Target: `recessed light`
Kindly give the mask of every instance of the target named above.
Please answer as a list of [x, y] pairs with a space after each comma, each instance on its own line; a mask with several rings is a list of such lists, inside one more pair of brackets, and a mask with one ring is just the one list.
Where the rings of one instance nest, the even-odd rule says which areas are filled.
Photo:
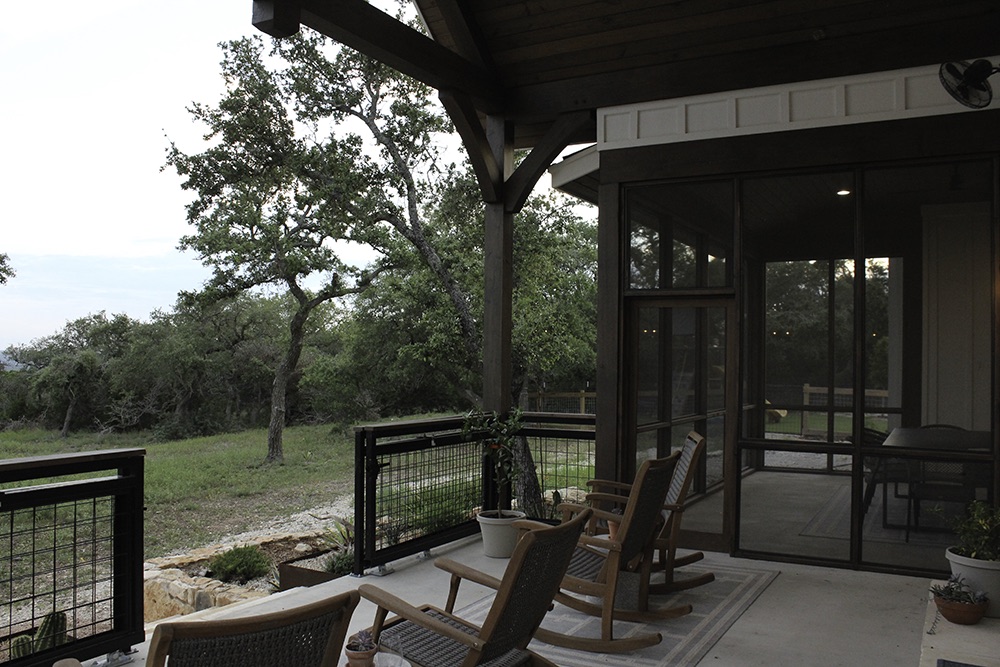
[[851, 191], [846, 189], [841, 189], [835, 193], [839, 196], [846, 196], [851, 194]]

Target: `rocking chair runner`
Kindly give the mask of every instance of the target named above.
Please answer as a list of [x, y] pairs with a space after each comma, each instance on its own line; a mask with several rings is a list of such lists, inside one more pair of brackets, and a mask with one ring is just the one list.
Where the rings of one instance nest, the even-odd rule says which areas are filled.
[[[370, 584], [362, 584], [359, 588], [361, 595], [379, 605], [372, 630], [381, 646], [400, 653], [417, 667], [469, 667], [476, 666], [505, 667], [519, 665], [542, 667], [556, 667], [553, 663], [526, 648], [552, 602], [581, 532], [590, 514], [589, 510], [570, 521], [554, 527], [529, 521], [514, 522], [518, 527], [531, 529], [524, 533], [517, 544], [501, 581], [446, 558], [436, 559], [435, 565], [452, 573], [451, 588], [445, 612], [430, 606], [418, 608]], [[481, 628], [452, 614], [459, 583], [464, 577], [498, 590], [491, 608]], [[385, 622], [389, 611], [400, 616]]]

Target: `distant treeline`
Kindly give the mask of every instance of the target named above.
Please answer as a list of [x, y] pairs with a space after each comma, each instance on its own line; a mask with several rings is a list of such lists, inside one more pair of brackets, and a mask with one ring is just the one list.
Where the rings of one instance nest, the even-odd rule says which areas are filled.
[[[0, 429], [34, 425], [68, 432], [152, 430], [158, 438], [166, 440], [268, 425], [275, 368], [287, 344], [289, 318], [295, 306], [290, 297], [243, 296], [212, 302], [189, 295], [182, 296], [170, 312], [156, 311], [147, 322], [101, 312], [71, 321], [59, 332], [3, 351], [9, 363], [0, 370]], [[420, 281], [420, 269], [383, 276], [381, 285], [346, 306], [332, 302], [323, 305], [310, 321], [303, 353], [287, 391], [286, 424], [323, 422], [349, 424], [391, 416], [470, 409], [481, 386], [481, 368], [467, 368], [453, 351], [461, 348], [460, 335], [445, 300]], [[593, 381], [594, 367], [593, 266], [580, 267], [576, 299], [532, 300], [515, 331], [515, 392], [541, 385], [575, 387]], [[577, 318], [557, 317], [560, 309], [575, 310]]]
[[[122, 315], [106, 316], [103, 312], [69, 322], [62, 331], [26, 345], [7, 348], [6, 353], [21, 369], [0, 371], [0, 428], [33, 425], [62, 430], [120, 431], [150, 429], [161, 439], [172, 439], [268, 425], [273, 369], [283, 351], [283, 339], [287, 337], [286, 311], [292, 306], [276, 298], [244, 297], [204, 306], [194, 301], [179, 306], [172, 312], [155, 314], [150, 321], [141, 322]], [[362, 322], [349, 316], [338, 317], [331, 306], [306, 338], [308, 342], [288, 392], [287, 423], [326, 422], [347, 423], [392, 415], [469, 409], [467, 393], [448, 378], [449, 368], [436, 369], [435, 360], [405, 360], [405, 347], [396, 346], [398, 327], [370, 336]]]

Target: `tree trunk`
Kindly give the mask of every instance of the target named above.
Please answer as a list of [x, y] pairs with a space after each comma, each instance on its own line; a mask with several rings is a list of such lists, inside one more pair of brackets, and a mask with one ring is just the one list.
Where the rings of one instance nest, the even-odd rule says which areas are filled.
[[68, 437], [69, 432], [73, 415], [77, 401], [77, 396], [76, 392], [71, 392], [70, 399], [64, 418], [64, 421], [60, 433], [60, 437], [64, 439]]
[[304, 325], [311, 308], [304, 304], [294, 314], [290, 323], [290, 335], [289, 346], [285, 356], [276, 369], [274, 381], [272, 387], [270, 420], [268, 430], [268, 449], [264, 464], [275, 463], [279, 464], [283, 463], [283, 447], [282, 438], [286, 415], [286, 397], [289, 380], [298, 363], [302, 349], [304, 334]]
[[518, 508], [526, 513], [528, 517], [537, 518], [544, 518], [544, 505], [536, 468], [526, 437], [518, 436], [514, 450], [514, 454], [517, 460], [516, 464], [519, 473], [516, 479], [516, 487], [518, 503]]
[[283, 360], [276, 371], [272, 389], [270, 417], [268, 431], [268, 448], [264, 463], [283, 463], [283, 433], [286, 411], [286, 393], [289, 375], [286, 360]]

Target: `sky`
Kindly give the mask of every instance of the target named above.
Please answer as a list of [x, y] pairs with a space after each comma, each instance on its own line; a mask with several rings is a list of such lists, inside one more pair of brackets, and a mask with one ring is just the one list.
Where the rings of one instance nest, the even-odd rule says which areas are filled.
[[[67, 322], [103, 311], [146, 321], [155, 310], [171, 311], [179, 292], [199, 289], [211, 274], [194, 254], [177, 250], [180, 237], [191, 232], [184, 207], [192, 199], [173, 170], [162, 170], [171, 140], [186, 154], [204, 149], [203, 126], [194, 122], [187, 110], [192, 103], [217, 104], [224, 91], [219, 43], [261, 33], [251, 26], [252, 0], [173, 0], [166, 2], [52, 0], [48, 3], [6, 2], [0, 28], [0, 249], [17, 275], [0, 287], [0, 351], [60, 332]], [[359, 265], [370, 261], [372, 252], [355, 247], [340, 250], [342, 259]], [[376, 0], [377, 7], [393, 6], [388, 0]], [[547, 176], [537, 188], [548, 189]]]
[[258, 33], [251, 25], [252, 0], [172, 0], [166, 3], [107, 0], [96, 3], [54, 0], [47, 3], [7, 2], [0, 29], [0, 253], [6, 253], [16, 276], [0, 287], [0, 350], [60, 331], [67, 322], [100, 311], [146, 320], [156, 309], [171, 310], [179, 290], [197, 290], [211, 274], [194, 255], [176, 250], [180, 237], [189, 232], [184, 207], [191, 198], [174, 171], [161, 171], [171, 139], [185, 152], [199, 152], [202, 131], [185, 110], [192, 102], [217, 103], [223, 91], [220, 42]]

